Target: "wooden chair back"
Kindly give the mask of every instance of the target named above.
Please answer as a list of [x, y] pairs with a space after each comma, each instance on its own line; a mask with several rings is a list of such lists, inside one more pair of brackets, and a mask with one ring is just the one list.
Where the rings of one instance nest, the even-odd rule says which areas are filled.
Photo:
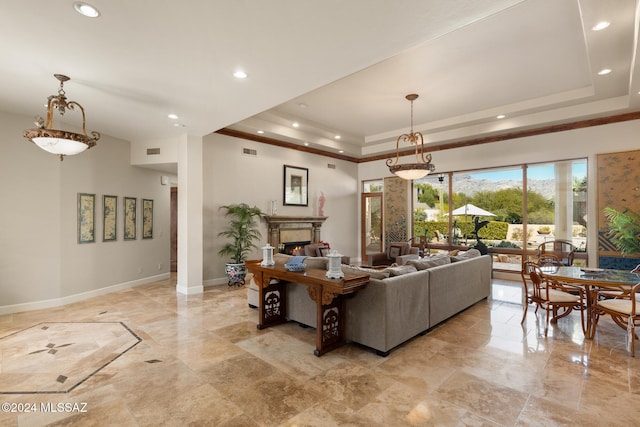
[[575, 251], [575, 247], [570, 241], [564, 240], [550, 240], [539, 245], [538, 250], [538, 256], [541, 257], [544, 255], [552, 255], [556, 257], [562, 265], [569, 266], [573, 265]]

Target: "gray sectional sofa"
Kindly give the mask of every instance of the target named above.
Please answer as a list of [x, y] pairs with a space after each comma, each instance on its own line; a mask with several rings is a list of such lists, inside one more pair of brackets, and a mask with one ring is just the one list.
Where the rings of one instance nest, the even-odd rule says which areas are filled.
[[[407, 265], [383, 270], [368, 270], [350, 266], [343, 266], [344, 273], [364, 271], [371, 274], [371, 280], [367, 287], [346, 300], [346, 339], [371, 348], [384, 357], [394, 348], [414, 337], [427, 331], [442, 322], [490, 295], [492, 262], [490, 256], [475, 254], [472, 249], [466, 254], [451, 257], [446, 254], [418, 260], [410, 260]], [[316, 306], [308, 295], [306, 285], [288, 284], [286, 288], [287, 296], [287, 319], [316, 328]], [[249, 290], [250, 295], [257, 290], [253, 282]], [[312, 260], [315, 265], [320, 260]]]

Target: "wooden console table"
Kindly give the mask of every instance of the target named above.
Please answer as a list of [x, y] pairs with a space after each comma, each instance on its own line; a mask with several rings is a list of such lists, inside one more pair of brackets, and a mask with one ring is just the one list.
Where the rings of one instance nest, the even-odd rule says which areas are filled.
[[369, 275], [355, 275], [345, 274], [344, 279], [330, 279], [325, 276], [326, 270], [308, 268], [302, 272], [290, 272], [282, 266], [261, 266], [259, 261], [246, 261], [247, 270], [254, 274], [254, 280], [259, 289], [259, 312], [258, 329], [262, 329], [285, 322], [286, 300], [285, 287], [287, 283], [298, 283], [306, 286], [310, 298], [316, 302], [316, 347], [314, 354], [319, 356], [340, 346], [345, 343], [345, 312], [343, 296], [353, 294], [366, 286], [369, 282]]

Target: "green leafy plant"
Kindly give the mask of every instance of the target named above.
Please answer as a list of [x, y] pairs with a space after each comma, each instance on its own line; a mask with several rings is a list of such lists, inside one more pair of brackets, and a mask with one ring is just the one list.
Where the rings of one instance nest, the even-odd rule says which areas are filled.
[[255, 243], [262, 237], [255, 219], [265, 214], [258, 208], [249, 206], [245, 203], [221, 206], [220, 208], [225, 210], [225, 217], [231, 217], [230, 221], [228, 225], [228, 229], [219, 233], [217, 237], [224, 237], [230, 239], [222, 248], [218, 253], [221, 256], [230, 256], [233, 263], [238, 264], [243, 263], [247, 258], [252, 249], [258, 248]]
[[609, 234], [611, 241], [620, 251], [624, 255], [640, 253], [640, 215], [630, 209], [626, 208], [622, 211], [617, 210], [609, 207], [604, 207], [604, 214], [609, 226]]

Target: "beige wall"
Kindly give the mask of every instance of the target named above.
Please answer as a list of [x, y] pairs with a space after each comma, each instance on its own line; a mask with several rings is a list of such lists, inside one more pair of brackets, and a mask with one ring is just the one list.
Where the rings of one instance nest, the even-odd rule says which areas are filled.
[[[0, 113], [0, 214], [2, 255], [0, 259], [0, 313], [52, 306], [167, 276], [169, 264], [169, 209], [170, 187], [160, 185], [161, 172], [130, 166], [130, 143], [104, 135], [95, 148], [63, 162], [23, 139], [22, 132], [33, 124], [30, 117]], [[203, 152], [203, 277], [205, 284], [224, 283], [224, 260], [216, 255], [223, 242], [216, 238], [226, 222], [218, 208], [224, 204], [245, 202], [269, 211], [271, 200], [277, 200], [279, 215], [317, 215], [319, 192], [324, 192], [326, 199], [324, 212], [329, 218], [323, 227], [323, 240], [329, 241], [335, 249], [355, 259], [359, 254], [359, 182], [364, 179], [382, 178], [390, 175], [383, 161], [358, 164], [216, 134], [204, 137]], [[437, 171], [443, 172], [583, 157], [589, 158], [589, 199], [595, 200], [595, 155], [601, 153], [638, 149], [639, 120], [433, 153]], [[122, 196], [155, 199], [154, 240], [122, 241]], [[283, 168], [285, 164], [309, 168], [309, 207], [282, 206]], [[97, 197], [96, 243], [77, 245], [77, 223], [76, 200], [78, 192], [95, 193]], [[118, 242], [101, 242], [102, 223], [100, 213], [103, 194], [119, 195]], [[242, 155], [242, 148], [257, 149], [257, 157]], [[596, 219], [595, 203], [590, 203], [588, 217]], [[589, 241], [596, 242], [595, 226], [589, 230]], [[260, 246], [266, 243], [266, 225], [261, 223], [263, 237]], [[589, 257], [595, 260], [595, 245], [589, 245]], [[258, 258], [262, 255], [257, 250], [252, 256]]]
[[[103, 134], [97, 146], [75, 157], [71, 156], [60, 162], [57, 157], [43, 151], [22, 137], [23, 129], [33, 126], [31, 118], [0, 113], [0, 168], [2, 175], [0, 182], [0, 223], [4, 225], [0, 233], [0, 243], [3, 249], [0, 259], [0, 313], [56, 305], [118, 288], [131, 286], [167, 274], [169, 270], [169, 209], [170, 187], [160, 185], [160, 172], [130, 166], [129, 143]], [[96, 194], [96, 243], [77, 244], [77, 192]], [[119, 196], [118, 237], [117, 242], [102, 242], [102, 198], [104, 194]], [[138, 197], [138, 238], [134, 241], [123, 241], [123, 196]], [[141, 198], [154, 199], [154, 239], [141, 240]]]
[[[225, 219], [219, 207], [223, 205], [243, 202], [257, 206], [269, 214], [271, 200], [277, 200], [278, 215], [317, 215], [320, 192], [325, 194], [324, 215], [329, 217], [322, 227], [322, 238], [344, 255], [357, 256], [359, 218], [357, 214], [358, 194], [357, 165], [353, 163], [216, 134], [212, 134], [204, 138], [203, 156], [204, 160], [204, 279], [206, 284], [226, 282], [224, 278], [224, 265], [227, 260], [219, 258], [217, 254], [223, 243], [216, 235], [225, 227]], [[309, 168], [309, 207], [283, 206], [283, 168], [284, 164]], [[262, 221], [261, 226], [262, 238], [259, 247], [267, 243], [267, 225]], [[256, 149], [258, 153], [255, 158], [242, 154], [242, 148]], [[255, 251], [253, 258], [261, 258], [261, 251]], [[328, 168], [327, 164], [335, 164], [335, 169]]]

